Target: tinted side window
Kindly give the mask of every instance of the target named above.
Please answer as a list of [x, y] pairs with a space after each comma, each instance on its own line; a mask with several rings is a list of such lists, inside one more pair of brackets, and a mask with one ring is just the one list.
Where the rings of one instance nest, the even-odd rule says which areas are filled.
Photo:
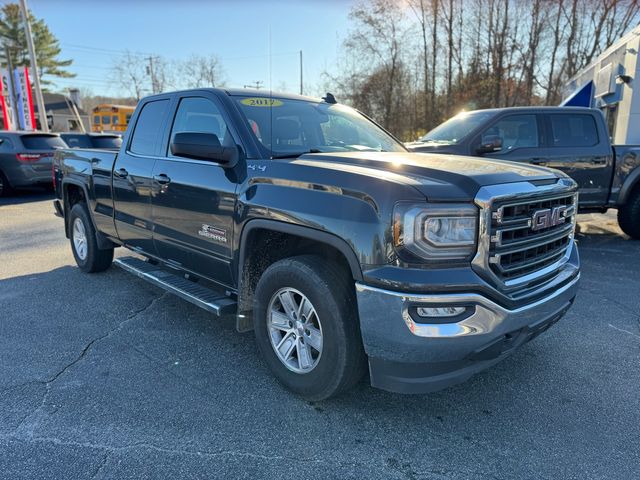
[[156, 155], [156, 142], [158, 137], [162, 135], [162, 127], [169, 103], [169, 100], [160, 100], [147, 103], [143, 106], [137, 120], [130, 145], [130, 152], [142, 155]]
[[537, 122], [535, 115], [510, 115], [499, 120], [481, 134], [482, 137], [493, 136], [499, 136], [502, 140], [502, 148], [501, 152], [505, 153], [517, 148], [534, 148], [539, 147]]
[[[177, 110], [170, 138], [172, 142], [176, 133], [183, 132], [189, 132], [212, 133], [217, 136], [221, 144], [225, 144], [225, 140], [228, 134], [227, 126], [217, 106], [211, 101], [205, 98], [199, 97], [189, 97], [181, 100]], [[169, 151], [168, 155], [172, 156]]]
[[581, 147], [597, 145], [599, 141], [596, 124], [594, 119], [591, 115], [585, 114], [551, 114], [550, 118], [552, 130], [553, 147]]

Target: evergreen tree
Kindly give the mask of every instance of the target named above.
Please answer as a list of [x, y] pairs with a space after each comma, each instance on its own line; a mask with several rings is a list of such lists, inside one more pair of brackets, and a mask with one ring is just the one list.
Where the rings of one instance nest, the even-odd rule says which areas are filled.
[[[0, 12], [0, 39], [3, 45], [0, 49], [0, 61], [3, 67], [7, 67], [7, 54], [10, 55], [11, 64], [14, 68], [20, 66], [30, 66], [30, 62], [23, 21], [19, 5], [15, 3], [10, 3], [3, 6]], [[42, 19], [37, 19], [29, 12], [33, 38], [41, 81], [44, 84], [50, 84], [42, 77], [47, 76], [68, 78], [76, 75], [63, 68], [71, 65], [72, 60], [62, 60], [58, 58], [61, 52], [59, 42]]]

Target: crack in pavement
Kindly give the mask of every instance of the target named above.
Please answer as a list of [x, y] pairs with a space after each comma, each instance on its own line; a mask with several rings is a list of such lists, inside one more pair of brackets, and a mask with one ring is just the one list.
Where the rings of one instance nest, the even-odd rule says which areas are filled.
[[44, 385], [45, 389], [40, 405], [22, 418], [11, 434], [17, 438], [23, 436], [29, 438], [33, 437], [34, 431], [39, 422], [38, 415], [45, 406], [51, 391], [51, 386], [55, 382], [66, 372], [75, 366], [85, 358], [92, 346], [101, 341], [108, 338], [122, 330], [128, 324], [136, 318], [136, 317], [150, 308], [158, 301], [164, 298], [169, 292], [164, 292], [159, 296], [152, 299], [143, 307], [132, 312], [122, 321], [102, 335], [91, 340], [81, 351], [77, 357], [48, 379], [44, 380], [35, 380], [28, 383], [35, 383]]
[[[99, 443], [67, 441], [54, 437], [34, 437], [24, 438], [11, 434], [0, 434], [0, 439], [5, 440], [14, 440], [29, 443], [49, 443], [58, 446], [62, 446], [95, 449], [107, 452], [109, 456], [113, 454], [124, 453], [136, 450], [143, 449], [156, 451], [160, 453], [197, 456], [208, 458], [216, 458], [222, 456], [234, 456], [261, 460], [276, 461], [285, 460], [289, 458], [277, 455], [264, 455], [256, 453], [230, 450], [209, 451], [207, 450], [192, 450], [181, 448], [168, 448], [145, 442], [139, 442], [124, 446], [118, 447]], [[106, 457], [102, 462], [103, 466], [107, 461]], [[310, 459], [309, 461], [322, 461]]]
[[99, 474], [103, 471], [112, 453], [108, 452], [107, 452], [98, 466], [95, 472], [90, 477], [92, 480], [97, 478]]
[[587, 287], [582, 287], [583, 289], [592, 294], [600, 296], [606, 300], [616, 305], [624, 311], [628, 313], [634, 317], [638, 322], [638, 327], [640, 330], [640, 315], [635, 310], [631, 308], [617, 300], [611, 298], [598, 291], [591, 289]]

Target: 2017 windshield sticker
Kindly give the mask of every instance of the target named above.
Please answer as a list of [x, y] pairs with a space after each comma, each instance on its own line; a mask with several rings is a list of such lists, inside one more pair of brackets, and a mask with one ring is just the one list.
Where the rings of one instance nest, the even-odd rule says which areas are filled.
[[259, 97], [254, 98], [246, 98], [240, 101], [241, 103], [248, 106], [257, 107], [278, 107], [283, 105], [283, 101], [276, 99], [265, 98]]

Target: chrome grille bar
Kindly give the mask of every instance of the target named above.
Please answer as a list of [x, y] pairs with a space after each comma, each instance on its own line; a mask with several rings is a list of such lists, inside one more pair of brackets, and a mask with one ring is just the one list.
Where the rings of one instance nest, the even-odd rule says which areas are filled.
[[577, 197], [575, 193], [575, 183], [570, 179], [561, 178], [555, 184], [538, 186], [531, 182], [483, 187], [476, 198], [476, 204], [482, 208], [480, 222], [478, 253], [473, 261], [474, 269], [507, 291], [529, 287], [538, 280], [547, 280], [567, 261], [571, 248], [577, 210]]

